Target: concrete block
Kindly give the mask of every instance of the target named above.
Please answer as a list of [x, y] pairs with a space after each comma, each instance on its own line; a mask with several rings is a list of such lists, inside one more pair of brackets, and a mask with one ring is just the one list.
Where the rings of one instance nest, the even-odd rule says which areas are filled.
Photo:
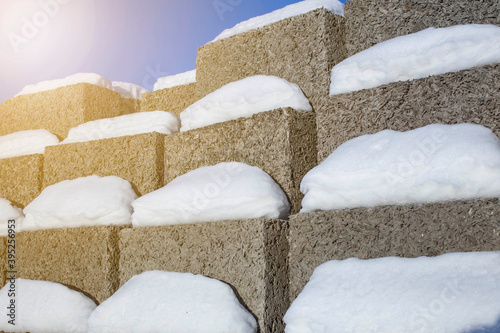
[[142, 112], [159, 110], [173, 113], [178, 115], [189, 106], [199, 100], [197, 84], [195, 82], [190, 84], [182, 85], [170, 88], [155, 91], [143, 94], [141, 100], [140, 109]]

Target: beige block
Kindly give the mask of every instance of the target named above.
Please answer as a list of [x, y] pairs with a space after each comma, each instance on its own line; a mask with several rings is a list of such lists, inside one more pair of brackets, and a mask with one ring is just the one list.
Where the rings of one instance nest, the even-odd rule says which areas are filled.
[[198, 49], [197, 66], [197, 79], [199, 95], [204, 96], [229, 83], [254, 75], [274, 75], [299, 85], [307, 97], [317, 94], [328, 95], [330, 80], [330, 72], [333, 66], [346, 58], [346, 51], [344, 41], [344, 27], [345, 19], [322, 8], [295, 17], [289, 18], [261, 28], [240, 34], [208, 44]]
[[304, 112], [296, 111], [290, 108], [286, 108], [257, 114], [249, 118], [241, 118], [165, 137], [165, 179], [166, 183], [188, 172], [203, 166], [209, 166], [224, 162], [236, 161], [259, 167], [270, 175], [282, 188], [287, 195], [292, 207], [292, 212], [299, 212], [302, 198], [300, 191], [300, 183], [304, 175], [316, 165], [316, 140], [315, 117], [314, 112]]
[[188, 107], [199, 99], [198, 97], [197, 84], [194, 83], [174, 87], [150, 92], [142, 95], [140, 109], [142, 112], [151, 111], [155, 111], [157, 110], [170, 112], [178, 115]]
[[258, 320], [261, 332], [283, 332], [284, 326], [282, 318], [289, 305], [288, 298], [288, 285], [287, 262], [288, 244], [287, 240], [288, 226], [286, 222], [277, 220], [255, 219], [253, 220], [228, 221], [155, 227], [124, 229], [120, 234], [120, 284], [122, 285], [133, 276], [149, 270], [159, 270], [199, 274], [220, 280], [232, 286], [243, 305], [249, 309]]
[[143, 195], [163, 187], [164, 163], [164, 135], [155, 132], [144, 134], [60, 145], [47, 147], [45, 155], [43, 188], [64, 180], [68, 180], [92, 175], [107, 176], [118, 176], [130, 182], [138, 195]]
[[0, 136], [24, 130], [45, 129], [62, 139], [66, 138], [69, 129], [89, 121], [123, 115], [131, 112], [131, 105], [120, 94], [111, 90], [98, 86], [86, 83], [80, 83], [34, 94], [17, 96], [0, 104]]
[[0, 197], [10, 200], [16, 206], [23, 208], [36, 198], [40, 193], [42, 184], [43, 172], [43, 155], [39, 154], [35, 154], [4, 159], [0, 159]]
[[63, 284], [75, 290], [81, 291], [96, 302], [101, 303], [112, 295], [118, 288], [119, 283], [118, 268], [119, 255], [118, 244], [118, 233], [124, 227], [103, 227], [87, 227], [24, 232], [17, 234], [18, 274], [20, 278], [55, 282]]
[[341, 260], [353, 257], [367, 259], [391, 256], [409, 257], [434, 256], [451, 252], [500, 251], [500, 199], [494, 199], [450, 202], [417, 205], [388, 206], [317, 212], [305, 214], [298, 214], [290, 217], [290, 252], [289, 259], [291, 300], [295, 299], [307, 282], [316, 267], [329, 260]]

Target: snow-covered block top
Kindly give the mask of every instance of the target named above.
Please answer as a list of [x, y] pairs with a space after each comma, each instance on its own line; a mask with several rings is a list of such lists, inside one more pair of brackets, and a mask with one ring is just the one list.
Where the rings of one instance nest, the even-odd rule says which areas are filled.
[[463, 70], [486, 65], [500, 63], [500, 27], [492, 25], [460, 25], [444, 28], [430, 28], [411, 34], [390, 39], [358, 53], [337, 64], [332, 70], [331, 77], [330, 95], [334, 95], [372, 88], [393, 82], [413, 80], [441, 74]]
[[477, 198], [500, 197], [500, 140], [488, 129], [480, 125], [466, 124], [450, 125], [435, 124], [405, 132], [387, 130], [371, 135], [365, 135], [351, 140], [341, 145], [324, 161], [306, 174], [301, 183], [301, 191], [305, 194], [301, 212], [397, 204], [424, 203]]
[[163, 111], [151, 111], [149, 112], [140, 112], [116, 117], [97, 120], [82, 124], [70, 130], [66, 139], [60, 143], [63, 144], [111, 138], [123, 136], [127, 136], [145, 133], [156, 132], [164, 134], [170, 134], [177, 133], [180, 128], [180, 120], [177, 115]]
[[272, 24], [288, 18], [301, 15], [315, 10], [320, 8], [324, 8], [332, 13], [343, 16], [344, 10], [344, 6], [339, 0], [306, 0], [295, 3], [261, 16], [255, 17], [243, 22], [239, 23], [233, 27], [225, 30], [215, 38], [212, 42], [223, 39]]
[[225, 162], [213, 166], [201, 167], [175, 179], [164, 187], [158, 190], [143, 196], [132, 203], [134, 210], [132, 217], [132, 223], [134, 227], [154, 225], [163, 225], [243, 219], [264, 218], [279, 218], [283, 219], [288, 217], [290, 207], [286, 195], [270, 176], [259, 168], [236, 162]]
[[316, 268], [308, 283], [289, 309], [284, 318], [287, 333], [338, 332], [404, 332], [427, 333], [444, 332], [448, 333], [471, 332], [500, 332], [500, 252], [448, 253], [439, 257], [401, 258], [390, 257], [369, 260], [349, 259], [342, 261], [330, 261]]
[[127, 282], [111, 297], [98, 306], [88, 319], [89, 333], [114, 332], [155, 332], [176, 333], [180, 332], [201, 333], [211, 332], [228, 333], [255, 333], [257, 329], [257, 324], [255, 319], [239, 302], [230, 286], [220, 281], [199, 275], [195, 275], [188, 273], [181, 273], [157, 271], [149, 271], [133, 277]]
[[287, 107], [291, 107], [300, 111], [311, 111], [312, 107], [299, 86], [281, 78], [274, 76], [259, 75], [250, 77], [234, 82], [228, 84], [213, 92], [190, 106], [180, 114], [181, 122], [182, 123], [181, 132], [235, 119], [242, 117], [249, 117], [257, 113]]
[[47, 146], [55, 145], [59, 144], [59, 140], [57, 137], [46, 130], [40, 129], [42, 130], [32, 130], [16, 132], [8, 135], [0, 136], [0, 159], [33, 154], [43, 154]]
[[39, 196], [24, 209], [25, 217], [21, 230], [34, 230], [60, 228], [71, 228], [85, 226], [110, 225], [123, 225], [130, 224], [132, 211], [131, 203], [138, 197], [129, 182], [115, 176], [101, 177], [95, 175], [72, 180], [68, 180], [46, 187]]
[[[1, 308], [5, 310], [0, 323], [0, 331], [11, 332], [65, 333], [87, 333], [88, 324], [88, 318], [96, 307], [96, 304], [82, 293], [72, 290], [61, 284], [52, 282], [21, 279], [20, 278], [13, 281], [8, 281], [6, 285], [0, 290], [0, 302]], [[15, 326], [8, 322], [14, 319]], [[14, 298], [16, 303], [11, 303]], [[15, 294], [11, 294], [13, 289]]]
[[142, 93], [147, 91], [146, 89], [132, 83], [118, 82], [113, 82], [100, 75], [93, 73], [76, 73], [65, 78], [45, 81], [40, 82], [36, 84], [25, 86], [16, 96], [39, 93], [40, 92], [52, 90], [63, 87], [83, 83], [87, 83], [102, 87], [120, 93], [121, 96], [127, 98], [134, 98], [139, 99]]
[[[24, 219], [24, 215], [21, 209], [13, 205], [9, 200], [0, 197], [0, 236], [8, 236], [8, 229], [13, 227], [12, 231], [13, 229], [16, 233], [20, 231], [20, 227]], [[14, 222], [8, 222], [10, 221], [16, 221]]]
[[192, 70], [186, 72], [174, 75], [164, 77], [160, 77], [154, 85], [154, 91], [170, 88], [177, 86], [185, 85], [196, 82], [196, 70]]
[[141, 99], [143, 93], [147, 93], [149, 91], [148, 90], [141, 86], [132, 83], [116, 81], [112, 81], [112, 90], [118, 93], [123, 97], [126, 98]]

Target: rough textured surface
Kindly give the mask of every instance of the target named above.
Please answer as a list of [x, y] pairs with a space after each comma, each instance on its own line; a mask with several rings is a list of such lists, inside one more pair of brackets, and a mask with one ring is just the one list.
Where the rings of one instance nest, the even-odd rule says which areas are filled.
[[214, 165], [223, 162], [236, 161], [259, 167], [266, 172], [280, 185], [287, 195], [291, 206], [292, 213], [299, 211], [302, 198], [299, 187], [303, 176], [316, 165], [316, 141], [315, 114], [311, 112], [304, 112], [296, 111], [290, 108], [285, 108], [257, 114], [249, 118], [241, 118], [165, 137], [165, 182], [168, 183], [177, 177], [202, 166]]
[[0, 136], [24, 130], [45, 129], [63, 139], [67, 136], [68, 129], [89, 121], [123, 115], [131, 112], [131, 105], [118, 93], [111, 90], [87, 83], [80, 83], [34, 94], [23, 95], [7, 100], [0, 105]]
[[7, 261], [7, 247], [6, 240], [7, 242], [7, 237], [0, 237], [0, 289], [5, 285], [6, 281]]
[[330, 71], [333, 66], [346, 58], [346, 51], [344, 43], [344, 19], [322, 8], [311, 12], [283, 20], [267, 26], [205, 45], [198, 50], [197, 65], [197, 80], [200, 96], [204, 96], [228, 83], [239, 80], [252, 75], [276, 75], [299, 85], [307, 97], [317, 94], [327, 94], [330, 82]]
[[318, 162], [322, 161], [341, 144], [360, 135], [371, 134], [387, 129], [406, 131], [434, 123], [454, 124], [461, 123], [471, 123], [480, 124], [493, 130], [496, 135], [500, 137], [500, 64], [497, 64], [405, 82], [397, 82], [371, 89], [327, 97], [319, 97], [315, 98], [318, 134]]
[[148, 111], [155, 111], [157, 110], [170, 112], [178, 115], [188, 107], [199, 99], [197, 83], [188, 84], [159, 90], [143, 94], [142, 97], [140, 110], [143, 112]]
[[19, 278], [49, 281], [64, 284], [73, 289], [81, 291], [98, 303], [102, 302], [108, 298], [118, 289], [119, 283], [119, 256], [118, 243], [119, 231], [125, 227], [90, 227], [36, 231], [18, 233], [16, 238], [18, 274]]
[[40, 154], [35, 154], [4, 159], [0, 159], [0, 197], [7, 199], [19, 207], [23, 208], [36, 198], [40, 193], [42, 185], [44, 156]]
[[164, 163], [164, 155], [163, 151], [165, 135], [154, 132], [145, 134], [61, 145], [48, 147], [45, 154], [43, 188], [65, 180], [69, 180], [94, 174], [102, 177], [111, 175], [120, 177], [130, 182], [138, 195], [143, 195], [163, 187]]
[[420, 205], [386, 206], [368, 209], [362, 208], [348, 210], [328, 211], [294, 215], [290, 219], [290, 258], [290, 291], [292, 300], [300, 293], [315, 268], [326, 261], [347, 259], [353, 257], [364, 259], [392, 256], [410, 257], [427, 256], [434, 256], [450, 252], [500, 251], [500, 199], [489, 200], [461, 201]]
[[140, 111], [141, 103], [141, 99], [129, 98], [123, 98], [122, 96], [123, 110], [123, 114], [129, 114], [133, 113], [138, 112]]
[[289, 305], [287, 301], [288, 285], [287, 261], [288, 245], [287, 239], [288, 223], [278, 220], [255, 219], [253, 220], [229, 221], [155, 227], [124, 229], [120, 234], [120, 284], [122, 285], [135, 275], [150, 270], [160, 270], [200, 274], [220, 280], [231, 285], [242, 302], [258, 319], [261, 332], [282, 332], [284, 327], [281, 319]]
[[461, 0], [368, 0], [354, 0], [346, 2], [345, 8], [346, 26], [345, 31], [348, 56], [355, 54], [376, 44], [395, 37], [419, 31], [429, 27], [444, 27], [461, 24], [493, 24], [500, 25], [500, 4], [498, 0], [483, 0], [479, 1]]

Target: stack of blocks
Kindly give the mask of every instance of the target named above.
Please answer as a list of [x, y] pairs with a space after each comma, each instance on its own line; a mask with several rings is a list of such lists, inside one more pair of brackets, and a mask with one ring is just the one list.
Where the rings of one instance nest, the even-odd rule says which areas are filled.
[[[141, 111], [164, 110], [178, 114], [193, 102], [228, 83], [259, 74], [276, 75], [298, 84], [311, 101], [315, 112], [305, 112], [284, 108], [172, 135], [154, 133], [48, 147], [45, 154], [0, 160], [0, 195], [23, 207], [36, 197], [42, 188], [63, 180], [92, 175], [118, 176], [130, 181], [138, 195], [147, 194], [167, 184], [175, 178], [199, 167], [230, 161], [243, 162], [263, 169], [282, 187], [290, 202], [292, 215], [289, 221], [261, 219], [136, 228], [124, 227], [95, 227], [25, 232], [17, 234], [19, 277], [60, 282], [85, 293], [100, 304], [134, 275], [150, 270], [189, 272], [218, 279], [231, 285], [242, 303], [258, 320], [260, 332], [284, 332], [282, 318], [289, 305], [302, 289], [315, 267], [328, 260], [355, 257], [364, 259], [391, 256], [414, 257], [424, 255], [433, 256], [448, 252], [500, 250], [499, 199], [486, 199], [415, 205], [362, 208], [299, 214], [302, 195], [299, 190], [302, 177], [342, 143], [357, 136], [387, 129], [403, 131], [438, 122], [450, 124], [468, 122], [485, 125], [500, 137], [500, 98], [499, 65], [492, 65], [329, 97], [330, 69], [346, 57], [384, 40], [432, 25], [443, 26], [462, 23], [491, 23], [499, 25], [500, 9], [497, 1], [427, 1], [407, 0], [402, 7], [400, 1], [388, 0], [375, 1], [353, 0], [346, 4], [345, 19], [321, 9], [202, 46], [199, 50], [197, 62], [197, 82], [142, 95]], [[86, 121], [128, 113], [137, 102], [121, 99], [102, 88], [81, 84], [25, 97], [20, 96], [0, 104], [0, 114], [11, 122], [0, 125], [0, 134], [27, 129], [45, 128], [64, 138], [68, 129]], [[47, 123], [29, 107], [34, 100], [42, 103]], [[5, 239], [0, 239], [0, 265], [5, 267]], [[57, 96], [62, 104], [49, 105]], [[21, 127], [20, 116], [30, 120]], [[0, 283], [5, 283], [5, 274], [0, 274]]]

